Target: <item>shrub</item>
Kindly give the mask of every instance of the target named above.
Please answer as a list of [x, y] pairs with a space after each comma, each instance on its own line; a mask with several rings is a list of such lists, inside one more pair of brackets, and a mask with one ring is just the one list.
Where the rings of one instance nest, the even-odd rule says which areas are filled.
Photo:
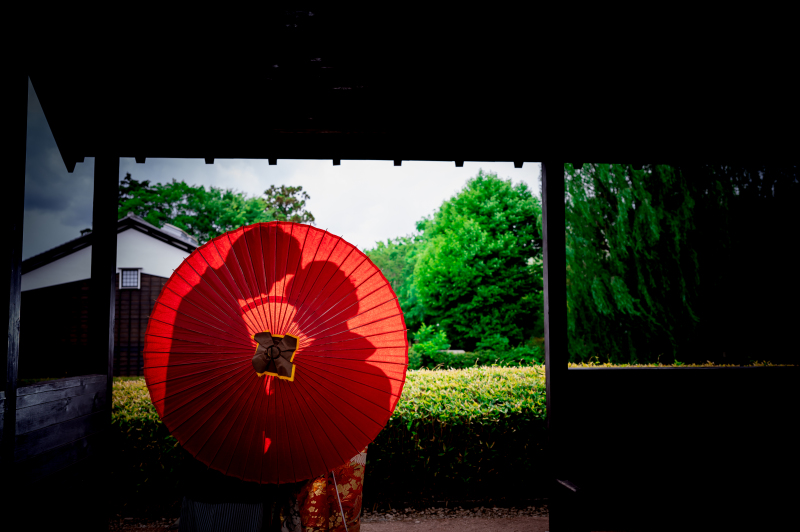
[[[437, 352], [432, 355], [428, 368], [460, 369], [478, 366], [490, 366], [495, 365], [503, 367], [526, 366], [544, 363], [544, 350], [542, 346], [535, 344], [522, 345], [515, 348], [502, 350], [483, 350], [476, 352], [457, 353]], [[500, 346], [504, 345], [501, 341]]]
[[[544, 367], [537, 366], [525, 368], [486, 367], [447, 371], [413, 370], [408, 372], [403, 395], [387, 425], [369, 448], [366, 475], [365, 503], [377, 500], [463, 497], [476, 491], [513, 496], [518, 490], [519, 479], [526, 475], [526, 490], [532, 492], [544, 485], [540, 469], [545, 436], [545, 400]], [[150, 400], [144, 379], [115, 381], [112, 414], [116, 454], [112, 473], [116, 512], [157, 515], [175, 511], [184, 486], [179, 473], [185, 460], [192, 460], [162, 424]]]
[[[415, 364], [413, 366], [410, 359], [409, 366], [410, 369], [417, 369], [421, 367], [430, 367], [431, 363], [439, 352], [450, 348], [445, 332], [437, 329], [435, 325], [425, 325], [424, 322], [415, 335], [417, 343], [413, 344], [410, 351], [413, 351], [414, 360]], [[408, 357], [411, 359], [411, 352]], [[419, 359], [418, 365], [417, 358]]]

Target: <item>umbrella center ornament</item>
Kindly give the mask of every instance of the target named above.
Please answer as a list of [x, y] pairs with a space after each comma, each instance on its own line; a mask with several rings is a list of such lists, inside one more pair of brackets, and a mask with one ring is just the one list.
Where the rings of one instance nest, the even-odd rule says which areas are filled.
[[252, 362], [255, 371], [259, 377], [270, 375], [286, 380], [293, 381], [295, 374], [295, 367], [293, 363], [293, 359], [298, 347], [298, 338], [291, 335], [273, 335], [269, 332], [263, 332], [251, 336], [258, 343]]

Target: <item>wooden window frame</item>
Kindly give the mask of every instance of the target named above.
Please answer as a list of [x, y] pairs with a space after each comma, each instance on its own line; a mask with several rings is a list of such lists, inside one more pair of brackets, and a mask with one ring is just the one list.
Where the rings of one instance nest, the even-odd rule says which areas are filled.
[[[137, 268], [118, 268], [119, 276], [118, 288], [121, 290], [125, 289], [128, 290], [137, 289], [135, 290], [141, 289], [141, 272], [142, 268], [141, 267]], [[136, 286], [123, 286], [123, 271], [137, 271]]]

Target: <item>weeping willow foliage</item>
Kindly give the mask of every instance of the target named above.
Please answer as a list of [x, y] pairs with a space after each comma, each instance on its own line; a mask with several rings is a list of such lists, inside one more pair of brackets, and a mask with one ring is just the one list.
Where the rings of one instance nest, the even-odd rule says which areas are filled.
[[699, 269], [697, 253], [692, 244], [694, 199], [682, 173], [673, 167], [655, 165], [635, 171], [630, 165], [588, 164], [577, 170], [568, 163], [565, 167], [566, 189], [566, 239], [569, 348], [571, 362], [581, 362], [593, 359], [613, 363], [670, 363], [686, 348], [699, 321], [696, 309], [699, 291]]

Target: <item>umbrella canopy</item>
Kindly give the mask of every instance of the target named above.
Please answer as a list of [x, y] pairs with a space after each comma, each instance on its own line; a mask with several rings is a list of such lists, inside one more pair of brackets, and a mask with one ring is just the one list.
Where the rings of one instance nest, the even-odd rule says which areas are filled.
[[334, 235], [307, 225], [281, 221], [244, 227], [215, 238], [197, 249], [176, 269], [159, 296], [149, 320], [144, 349], [144, 371], [151, 398], [164, 424], [187, 451], [211, 468], [243, 480], [264, 483], [286, 483], [317, 477], [348, 461], [376, 437], [393, 412], [403, 388], [408, 362], [408, 344], [403, 316], [396, 295], [378, 268], [356, 247]]

